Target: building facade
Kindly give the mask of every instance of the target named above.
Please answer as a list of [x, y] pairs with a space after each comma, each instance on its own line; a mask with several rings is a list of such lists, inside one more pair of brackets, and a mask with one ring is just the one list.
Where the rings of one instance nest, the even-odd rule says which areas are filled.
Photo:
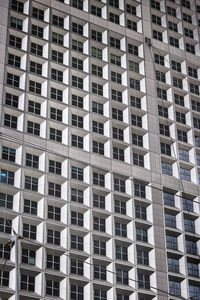
[[[200, 159], [200, 0], [100, 0], [0, 0], [0, 135], [1, 139], [0, 150], [1, 168], [0, 179], [0, 296], [2, 300], [15, 300], [16, 282], [19, 282], [20, 300], [49, 299], [78, 300], [200, 300], [200, 207], [199, 203]], [[19, 276], [16, 276], [16, 245], [5, 245], [14, 233], [19, 234]]]

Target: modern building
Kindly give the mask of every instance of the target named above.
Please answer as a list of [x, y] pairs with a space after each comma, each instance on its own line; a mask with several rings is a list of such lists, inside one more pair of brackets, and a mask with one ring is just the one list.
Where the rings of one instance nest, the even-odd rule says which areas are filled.
[[[20, 300], [52, 299], [79, 300], [200, 300], [200, 87], [200, 0], [59, 0], [0, 0], [0, 156], [1, 160], [0, 187], [0, 300], [16, 300], [17, 283], [19, 283]], [[16, 236], [20, 249], [16, 250], [16, 243], [7, 245], [10, 238]]]

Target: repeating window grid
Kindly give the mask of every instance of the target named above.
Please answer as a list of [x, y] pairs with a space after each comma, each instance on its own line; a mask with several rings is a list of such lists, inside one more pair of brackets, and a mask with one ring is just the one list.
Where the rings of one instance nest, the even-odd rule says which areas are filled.
[[168, 28], [173, 31], [176, 32], [178, 32], [178, 28], [177, 24], [171, 21], [168, 21]]
[[83, 181], [83, 169], [79, 167], [73, 166], [71, 168], [71, 178], [76, 179], [82, 181]]
[[146, 207], [140, 205], [136, 205], [135, 208], [135, 214], [136, 218], [142, 219], [143, 220], [147, 220], [147, 211]]
[[146, 229], [138, 227], [136, 227], [136, 239], [137, 241], [148, 242], [148, 233]]
[[83, 263], [85, 263], [81, 260], [75, 259], [71, 259], [71, 274], [74, 274], [83, 276], [84, 271], [83, 268]]
[[110, 21], [116, 24], [120, 24], [120, 16], [111, 12], [109, 12], [109, 21]]
[[83, 108], [83, 97], [73, 94], [72, 95], [72, 105], [80, 108]]
[[163, 40], [162, 32], [156, 31], [158, 30], [153, 30], [153, 38], [160, 41], [164, 41]]
[[142, 198], [146, 198], [146, 190], [145, 185], [144, 185], [141, 183], [135, 183], [134, 186], [134, 190], [135, 196]]
[[188, 22], [188, 23], [192, 24], [192, 16], [187, 14], [183, 12], [182, 16], [184, 21]]
[[53, 182], [48, 182], [48, 194], [54, 197], [59, 197], [60, 199], [61, 195], [61, 185]]
[[105, 196], [93, 193], [93, 206], [101, 209], [105, 209]]
[[124, 139], [124, 135], [123, 130], [119, 128], [113, 127], [113, 138], [115, 139], [119, 139], [117, 140], [123, 141]]
[[175, 47], [178, 48], [179, 48], [179, 40], [177, 38], [170, 36], [169, 39], [169, 43], [170, 45]]
[[106, 243], [104, 241], [94, 240], [93, 243], [94, 250], [94, 254], [96, 254], [104, 256], [106, 255]]
[[140, 147], [143, 147], [143, 136], [138, 134], [132, 133], [132, 144]]
[[104, 133], [104, 124], [96, 121], [92, 121], [92, 128], [93, 132], [103, 135]]
[[73, 39], [72, 42], [72, 50], [73, 50], [83, 53], [83, 43], [79, 41]]
[[123, 223], [117, 222], [115, 222], [115, 235], [123, 237], [127, 237], [127, 225]]
[[21, 289], [24, 290], [34, 292], [35, 288], [35, 277], [29, 275], [21, 274]]
[[116, 269], [116, 280], [117, 284], [121, 284], [128, 285], [129, 278], [128, 277], [128, 271], [126, 270], [120, 269]]
[[29, 83], [29, 91], [36, 94], [41, 95], [42, 88], [42, 84], [41, 83], [30, 80]]
[[105, 185], [105, 178], [104, 174], [99, 173], [95, 172], [93, 172], [93, 184], [98, 185], [102, 187], [106, 186]]
[[92, 101], [92, 112], [102, 115], [103, 115], [103, 104], [101, 103], [97, 103], [99, 102]]
[[5, 100], [5, 104], [12, 107], [18, 108], [19, 97], [15, 95], [8, 93], [6, 93]]
[[52, 68], [51, 71], [51, 79], [61, 82], [63, 82], [63, 72], [59, 70]]
[[76, 57], [72, 57], [72, 67], [74, 68], [82, 71], [83, 69], [83, 60], [75, 58]]
[[76, 87], [80, 89], [83, 89], [83, 78], [72, 75], [72, 86]]
[[78, 212], [72, 211], [71, 212], [71, 224], [77, 226], [83, 227], [83, 214]]
[[111, 92], [111, 96], [112, 100], [119, 101], [117, 102], [122, 102], [122, 92], [112, 89]]
[[78, 9], [83, 10], [83, 0], [72, 0], [72, 6]]
[[63, 35], [59, 34], [55, 32], [52, 32], [52, 43], [56, 43], [55, 44], [63, 46], [64, 40], [64, 39]]
[[47, 243], [48, 243], [56, 245], [60, 245], [60, 232], [56, 230], [47, 229]]
[[126, 246], [118, 245], [116, 243], [115, 249], [116, 259], [127, 261], [128, 259], [128, 248]]
[[46, 258], [46, 267], [49, 269], [51, 269], [59, 271], [60, 269], [60, 257], [56, 255], [47, 253]]
[[11, 5], [11, 9], [16, 11], [20, 13], [23, 13], [24, 7], [24, 3], [21, 2], [16, 0], [12, 0]]
[[170, 126], [166, 125], [159, 123], [159, 131], [161, 135], [164, 135], [169, 137], [170, 135], [169, 127]]
[[42, 21], [44, 20], [44, 11], [35, 7], [33, 7], [32, 10], [32, 17]]
[[106, 224], [105, 219], [99, 217], [95, 217], [94, 215], [93, 220], [93, 229], [101, 232], [105, 232], [106, 230]]
[[11, 185], [14, 185], [14, 176], [15, 178], [14, 172], [2, 169], [1, 168], [0, 178], [0, 182], [3, 183]]
[[23, 223], [23, 237], [26, 238], [36, 240], [36, 228], [38, 228], [34, 225], [29, 224], [25, 223]]
[[39, 165], [39, 156], [28, 153], [26, 153], [26, 166], [38, 169]]
[[53, 14], [53, 18], [52, 22], [53, 20], [53, 25], [63, 28], [64, 24], [64, 19], [61, 17], [54, 15]]
[[128, 50], [128, 53], [132, 54], [136, 56], [138, 56], [139, 53], [138, 48], [136, 45], [131, 45], [133, 44], [128, 43], [128, 48], [127, 46]]
[[197, 79], [198, 77], [198, 72], [196, 68], [188, 66], [188, 75], [192, 77]]
[[72, 115], [72, 125], [80, 128], [83, 128], [83, 117], [73, 114]]
[[172, 165], [171, 163], [162, 162], [162, 173], [166, 175], [173, 176], [173, 172]]
[[99, 66], [92, 64], [92, 75], [95, 75], [101, 77], [103, 76], [103, 68], [100, 66]]
[[30, 46], [31, 50], [31, 53], [37, 55], [38, 56], [42, 56], [43, 54], [43, 46], [40, 45], [35, 43], [31, 42], [31, 48]]
[[182, 95], [174, 94], [175, 104], [179, 105], [184, 107], [185, 103], [184, 105], [184, 97]]
[[110, 55], [110, 63], [114, 64], [118, 66], [121, 66], [121, 57], [112, 53]]
[[38, 37], [43, 38], [43, 31], [44, 31], [42, 27], [32, 24], [31, 30], [31, 34], [34, 36]]
[[113, 158], [121, 161], [124, 161], [124, 149], [122, 149], [118, 147], [113, 147]]
[[59, 297], [60, 289], [60, 285], [58, 281], [52, 280], [46, 280], [46, 293], [47, 295]]
[[22, 43], [22, 39], [19, 37], [14, 36], [10, 34], [9, 39], [9, 45], [12, 47], [16, 48], [21, 49]]
[[0, 195], [0, 207], [3, 207], [8, 209], [12, 209], [13, 207], [13, 196], [9, 194], [6, 194], [1, 192]]
[[12, 222], [12, 220], [8, 219], [0, 218], [0, 232], [4, 233], [11, 234]]
[[123, 214], [126, 215], [126, 202], [121, 200], [115, 199], [114, 201], [114, 205], [115, 213]]
[[15, 162], [15, 160], [16, 150], [13, 148], [8, 147], [4, 146], [2, 148], [2, 159], [13, 162]]
[[8, 55], [8, 64], [15, 67], [20, 68], [21, 59], [22, 58], [16, 55], [14, 55], [10, 53]]
[[24, 212], [30, 214], [37, 215], [37, 202], [32, 200], [26, 199], [24, 199]]
[[94, 279], [106, 280], [106, 266], [102, 265], [100, 265], [94, 264], [93, 268], [94, 274]]
[[13, 129], [17, 129], [17, 117], [7, 114], [5, 114], [4, 117], [4, 125], [8, 127]]
[[63, 63], [63, 53], [52, 49], [51, 55], [51, 59], [54, 61], [58, 62], [59, 63]]
[[62, 110], [54, 108], [55, 107], [50, 107], [50, 118], [57, 121], [62, 122]]
[[137, 262], [138, 264], [147, 265], [148, 267], [149, 263], [149, 254], [147, 250], [142, 250], [138, 249], [137, 252]]
[[60, 142], [58, 143], [62, 143], [62, 131], [54, 128], [50, 128], [49, 131], [49, 139], [55, 141]]
[[160, 71], [156, 70], [156, 80], [160, 81], [165, 83], [166, 82], [165, 73], [164, 73]]
[[93, 153], [98, 153], [96, 154], [104, 155], [104, 144], [100, 142], [94, 141], [92, 141], [92, 147]]
[[84, 197], [83, 191], [78, 189], [72, 188], [71, 189], [71, 201], [77, 202], [79, 203], [83, 203]]
[[83, 137], [72, 134], [72, 146], [82, 149], [83, 149]]
[[91, 13], [91, 14], [96, 15], [94, 16], [101, 17], [102, 16], [101, 9], [100, 7], [93, 5], [91, 5], [91, 11], [90, 9]]
[[83, 238], [82, 236], [72, 235], [71, 236], [71, 249], [74, 249], [79, 251], [83, 251]]
[[51, 219], [58, 221], [62, 220], [61, 219], [61, 208], [59, 207], [54, 206], [50, 205], [48, 205], [48, 218]]
[[31, 265], [35, 265], [36, 255], [36, 251], [30, 249], [24, 248], [22, 248], [22, 263]]
[[20, 81], [20, 77], [16, 75], [9, 73], [7, 73], [7, 84], [15, 87], [19, 88]]
[[57, 89], [53, 88], [51, 88], [51, 95], [50, 95], [52, 99], [56, 100], [61, 102], [63, 97], [63, 93], [62, 90]]
[[177, 132], [177, 136], [178, 140], [183, 142], [187, 143], [188, 139], [187, 136], [187, 132], [183, 131], [178, 129]]
[[13, 17], [11, 17], [10, 20], [10, 27], [11, 27], [18, 30], [22, 31], [23, 27], [23, 21], [20, 19]]

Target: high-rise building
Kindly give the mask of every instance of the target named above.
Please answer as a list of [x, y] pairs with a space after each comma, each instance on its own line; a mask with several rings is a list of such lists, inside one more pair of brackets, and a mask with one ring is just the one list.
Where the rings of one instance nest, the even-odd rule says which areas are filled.
[[[1, 140], [0, 155], [1, 162], [0, 181], [0, 299], [5, 300], [16, 300], [16, 283], [19, 283], [20, 300], [50, 299], [83, 300], [200, 300], [200, 87], [200, 0], [53, 0], [0, 0], [0, 136]], [[7, 245], [9, 239], [16, 235], [20, 249], [16, 250], [16, 243]], [[17, 252], [19, 264], [17, 269]]]

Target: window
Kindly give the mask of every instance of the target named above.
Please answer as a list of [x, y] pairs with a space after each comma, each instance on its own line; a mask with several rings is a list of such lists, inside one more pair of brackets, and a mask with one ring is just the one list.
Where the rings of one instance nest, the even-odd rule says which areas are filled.
[[134, 31], [137, 31], [137, 23], [131, 20], [127, 19], [127, 28], [128, 28]]
[[105, 232], [106, 228], [105, 221], [105, 219], [99, 217], [95, 217], [94, 215], [93, 220], [93, 229], [98, 231]]
[[77, 33], [75, 34], [83, 35], [83, 26], [80, 24], [79, 24], [72, 22], [72, 32]]
[[38, 37], [43, 38], [43, 28], [35, 25], [33, 23], [32, 25], [31, 34], [34, 36]]
[[92, 93], [102, 96], [103, 96], [103, 85], [102, 85], [92, 82]]
[[71, 235], [71, 249], [73, 249], [83, 251], [83, 237], [81, 236]]
[[24, 223], [23, 226], [23, 237], [25, 238], [27, 238], [31, 239], [36, 240], [36, 226], [34, 225]]
[[199, 268], [198, 263], [188, 262], [187, 264], [188, 276], [199, 277], [199, 271], [198, 266]]
[[9, 194], [1, 193], [0, 194], [0, 207], [6, 207], [4, 208], [12, 209], [13, 207], [13, 196]]
[[62, 143], [62, 131], [54, 128], [50, 128], [49, 135], [49, 139], [52, 140]]
[[142, 147], [143, 147], [143, 136], [136, 134], [132, 133], [132, 144], [135, 145]]
[[12, 221], [9, 219], [0, 218], [0, 232], [5, 233], [11, 234]]
[[59, 231], [47, 229], [47, 243], [48, 243], [56, 245], [60, 245], [60, 233]]
[[200, 287], [196, 285], [196, 287], [194, 284], [194, 282], [192, 286], [192, 284], [189, 284], [189, 294], [192, 299], [193, 297], [198, 299], [200, 292]]
[[9, 73], [7, 73], [7, 84], [12, 86], [17, 87], [19, 88], [20, 78], [19, 76]]
[[170, 163], [162, 162], [162, 173], [166, 175], [173, 176], [172, 165]]
[[178, 105], [183, 106], [184, 106], [184, 97], [180, 95], [176, 94], [174, 94], [175, 103]]
[[165, 60], [164, 56], [158, 55], [159, 54], [154, 54], [154, 58], [155, 62], [156, 63], [160, 65], [164, 66], [164, 60]]
[[168, 257], [168, 271], [170, 272], [179, 273], [179, 260], [177, 259], [172, 258]]
[[83, 196], [83, 191], [78, 189], [72, 188], [71, 189], [71, 201], [77, 202], [79, 203], [83, 203], [84, 195]]
[[46, 280], [46, 294], [49, 295], [59, 297], [59, 282], [54, 280]]
[[163, 117], [168, 118], [168, 109], [165, 107], [158, 105], [158, 112], [159, 116]]
[[99, 66], [92, 64], [92, 74], [97, 76], [102, 77], [103, 75], [103, 68]]
[[49, 182], [48, 185], [48, 191], [49, 195], [56, 197], [59, 197], [60, 199], [61, 195], [61, 185], [59, 184], [57, 184], [53, 182]]
[[55, 50], [52, 50], [51, 57], [52, 60], [58, 62], [59, 63], [63, 63], [63, 53], [59, 52]]
[[130, 96], [130, 100], [131, 104], [130, 102], [131, 106], [132, 106], [136, 108], [141, 109], [141, 99], [137, 97], [133, 96]]
[[93, 152], [101, 155], [104, 155], [104, 144], [96, 141], [94, 141], [93, 140], [92, 145]]
[[138, 288], [149, 289], [150, 289], [150, 276], [142, 273], [138, 273]]
[[175, 205], [175, 203], [174, 194], [167, 192], [163, 192], [164, 204], [170, 206], [174, 207]]
[[43, 46], [40, 45], [35, 43], [31, 43], [31, 53], [36, 55], [41, 56], [43, 55]]
[[114, 191], [118, 191], [124, 193], [125, 193], [125, 180], [118, 178], [114, 178]]
[[142, 128], [142, 117], [132, 114], [131, 115], [131, 124], [138, 127]]
[[91, 14], [95, 15], [96, 16], [101, 17], [102, 16], [101, 12], [101, 8], [93, 5], [91, 5]]
[[92, 112], [102, 115], [103, 115], [103, 105], [104, 104], [93, 101], [92, 104]]
[[142, 219], [143, 220], [147, 220], [147, 212], [146, 207], [140, 205], [136, 205], [135, 208], [135, 212], [136, 218]]
[[55, 32], [52, 32], [52, 43], [59, 44], [57, 45], [62, 45], [63, 47], [63, 44], [64, 40], [63, 35], [59, 34]]
[[102, 241], [94, 240], [93, 243], [94, 250], [94, 254], [96, 254], [104, 256], [106, 255], [106, 243]]
[[135, 152], [133, 152], [133, 164], [141, 167], [144, 167], [144, 156]]
[[83, 117], [76, 115], [72, 114], [72, 125], [80, 128], [83, 128]]
[[183, 89], [183, 86], [182, 79], [175, 77], [173, 77], [173, 86], [178, 88]]
[[83, 277], [83, 261], [75, 259], [71, 259], [71, 274], [82, 275]]
[[51, 79], [61, 82], [63, 82], [63, 72], [56, 69], [53, 69], [52, 67], [51, 72]]
[[123, 237], [127, 237], [127, 225], [123, 223], [117, 222], [115, 222], [115, 235]]
[[109, 14], [109, 21], [113, 22], [114, 23], [119, 24], [120, 22], [120, 20], [119, 15], [115, 14], [111, 12]]
[[166, 240], [167, 248], [170, 249], [174, 250], [178, 250], [178, 244], [177, 237], [172, 235], [166, 234]]
[[124, 137], [123, 130], [115, 127], [113, 127], [113, 138], [116, 139], [123, 141]]
[[191, 9], [190, 2], [191, 1], [186, 0], [182, 0], [181, 2], [182, 6], [187, 7], [185, 8]]
[[83, 53], [83, 43], [79, 41], [75, 40], [72, 40], [72, 49], [79, 52]]
[[156, 70], [156, 80], [160, 81], [165, 83], [166, 82], [165, 73], [164, 73], [160, 71]]
[[174, 215], [170, 215], [172, 214], [165, 213], [165, 226], [171, 227], [172, 228], [176, 228], [176, 216]]
[[110, 63], [114, 64], [118, 66], [121, 66], [121, 57], [116, 55], [112, 53], [110, 55]]
[[129, 282], [128, 275], [128, 271], [126, 270], [120, 269], [116, 269], [116, 280], [117, 284], [123, 284], [128, 285], [128, 280]]
[[27, 176], [25, 176], [25, 188], [33, 191], [38, 191], [38, 178]]
[[126, 246], [118, 245], [116, 243], [115, 249], [116, 253], [115, 251], [116, 255], [116, 259], [127, 261], [128, 259], [128, 250]]
[[17, 108], [18, 108], [18, 105], [19, 97], [15, 95], [8, 93], [6, 93], [5, 100], [5, 104], [9, 106], [11, 106]]
[[11, 27], [16, 29], [22, 31], [23, 25], [23, 21], [14, 17], [11, 17], [10, 24]]
[[41, 94], [42, 88], [41, 90], [42, 86], [41, 83], [40, 83], [30, 80], [29, 83], [29, 91], [34, 93], [37, 94], [41, 95]]
[[171, 156], [171, 145], [164, 143], [161, 142], [160, 145], [162, 155], [163, 154]]
[[178, 282], [170, 280], [169, 283], [169, 292], [174, 295], [177, 296], [181, 296], [181, 286], [180, 282]]
[[62, 96], [63, 98], [62, 92], [63, 94], [62, 90], [54, 89], [56, 88], [51, 88], [51, 98], [58, 101], [62, 101]]
[[139, 90], [140, 92], [140, 81], [136, 79], [132, 78], [130, 78], [130, 88], [132, 88], [136, 90]]
[[72, 105], [80, 108], [83, 108], [83, 97], [75, 95], [76, 94], [72, 94]]
[[78, 9], [83, 10], [83, 0], [72, 0], [72, 6]]
[[179, 141], [186, 142], [187, 144], [187, 132], [181, 130], [177, 130], [177, 136]]
[[107, 292], [103, 290], [98, 289], [94, 289], [94, 300], [107, 300]]
[[160, 2], [153, 0], [151, 0], [151, 7], [155, 9], [160, 10]]
[[30, 72], [34, 73], [38, 75], [42, 75], [42, 64], [37, 63], [33, 61], [30, 61]]
[[58, 16], [54, 15], [53, 16], [53, 25], [63, 28], [64, 24], [64, 19]]
[[26, 166], [38, 169], [39, 165], [39, 156], [28, 153], [26, 153]]
[[104, 174], [99, 173], [95, 172], [93, 172], [93, 184], [98, 185], [104, 187], [105, 185], [105, 178]]
[[181, 112], [176, 111], [176, 121], [182, 123], [182, 124], [186, 124], [186, 118], [184, 113], [179, 113]]
[[94, 279], [106, 280], [106, 266], [101, 265], [97, 265], [95, 264], [93, 268], [94, 272]]
[[94, 47], [92, 47], [91, 52], [91, 56], [96, 58], [102, 60], [102, 50], [98, 48]]
[[162, 32], [161, 32], [154, 30], [153, 31], [153, 38], [158, 40], [161, 41], [163, 40], [162, 36]]
[[180, 170], [180, 179], [187, 180], [187, 181], [191, 181], [191, 177], [190, 170], [189, 170], [185, 168], [181, 167]]
[[72, 146], [82, 149], [83, 149], [83, 137], [72, 134]]
[[28, 120], [27, 127], [27, 132], [32, 134], [35, 135], [39, 136], [40, 134], [40, 124], [29, 121]]
[[192, 45], [188, 43], [186, 43], [185, 46], [186, 51], [192, 54], [195, 54], [195, 46]]
[[24, 212], [30, 214], [37, 215], [37, 202], [32, 200], [24, 199]]
[[128, 44], [128, 53], [138, 56], [138, 47], [129, 43]]
[[114, 205], [115, 213], [124, 214], [125, 216], [126, 212], [126, 202], [121, 200], [115, 199], [114, 201]]
[[110, 46], [114, 47], [115, 48], [120, 49], [120, 40], [111, 36], [110, 39]]
[[124, 161], [124, 149], [123, 149], [117, 147], [113, 147], [113, 158], [121, 161]]
[[163, 100], [167, 100], [167, 91], [163, 89], [159, 88], [157, 88], [157, 97], [163, 99]]
[[136, 183], [134, 184], [135, 190], [135, 196], [142, 198], [146, 198], [146, 192], [145, 185], [144, 185], [140, 183]]
[[193, 31], [187, 28], [184, 28], [184, 32], [185, 36], [186, 36], [193, 39], [194, 38]]
[[188, 66], [188, 75], [192, 77], [197, 79], [198, 78], [198, 74], [197, 69], [192, 67]]
[[27, 275], [21, 274], [21, 289], [24, 290], [34, 292], [35, 288], [35, 277]]
[[117, 300], [129, 300], [129, 295], [118, 293], [117, 294]]
[[137, 262], [138, 264], [147, 265], [148, 267], [149, 263], [149, 255], [147, 250], [139, 249], [137, 251]]
[[71, 211], [71, 224], [74, 225], [83, 227], [83, 215], [82, 213], [74, 212], [76, 211]]
[[3, 183], [11, 185], [14, 185], [14, 172], [9, 171], [2, 169], [1, 168], [0, 178], [0, 182]]
[[50, 107], [50, 118], [57, 121], [62, 122], [62, 110], [57, 109], [52, 107]]
[[121, 74], [111, 71], [111, 81], [121, 84]]
[[181, 72], [181, 63], [180, 63], [176, 61], [172, 60], [171, 63], [171, 68], [176, 71], [179, 72]]
[[93, 194], [93, 206], [101, 209], [105, 209], [105, 196], [97, 194]]
[[33, 7], [32, 10], [32, 17], [38, 19], [42, 21], [44, 21], [44, 11], [39, 9], [35, 7]]
[[187, 15], [186, 13], [183, 13], [183, 20], [187, 22], [192, 24], [192, 19], [191, 15]]
[[136, 16], [136, 7], [129, 4], [126, 4], [126, 12], [130, 13], [131, 14]]
[[2, 159], [13, 162], [15, 162], [15, 157], [16, 151], [15, 149], [4, 146], [2, 148]]
[[110, 5], [116, 8], [119, 8], [119, 0], [109, 0], [109, 5]]
[[9, 40], [9, 45], [16, 48], [21, 49], [22, 41], [23, 40], [19, 37], [15, 37], [17, 36], [10, 35]]
[[56, 161], [52, 160], [49, 160], [49, 172], [56, 174], [61, 175], [61, 166], [62, 166], [61, 162]]
[[102, 33], [93, 29], [91, 31], [91, 37], [94, 41], [95, 40], [99, 42], [102, 42]]
[[81, 286], [75, 285], [71, 285], [71, 298], [69, 299], [74, 300], [83, 300], [84, 295], [83, 291], [83, 287]]
[[194, 211], [193, 206], [193, 200], [191, 199], [187, 199], [189, 198], [182, 197], [183, 210], [185, 210], [189, 212], [193, 212]]
[[47, 252], [46, 262], [46, 266], [48, 269], [59, 270], [60, 268], [60, 257], [53, 254], [48, 254]]
[[169, 127], [170, 126], [166, 125], [159, 123], [159, 131], [161, 135], [170, 136]]
[[58, 221], [60, 221], [61, 213], [61, 208], [49, 205], [48, 206], [48, 218], [51, 219]]
[[17, 11], [23, 13], [24, 4], [22, 2], [14, 0], [12, 0], [11, 7], [12, 9]]
[[189, 162], [189, 151], [184, 149], [179, 148], [179, 159], [185, 161]]
[[35, 265], [36, 255], [36, 251], [24, 248], [22, 248], [22, 263], [28, 264], [31, 265]]
[[197, 255], [197, 245], [196, 241], [190, 240], [185, 240], [186, 248], [186, 253], [190, 254]]
[[161, 17], [160, 17], [156, 15], [152, 14], [152, 23], [156, 24], [160, 26], [162, 25], [161, 21]]
[[111, 96], [113, 101], [114, 100], [120, 102], [122, 102], [122, 92], [115, 90], [112, 89], [111, 92]]
[[21, 58], [18, 56], [14, 55], [10, 53], [8, 55], [8, 64], [15, 67], [20, 68], [20, 66]]
[[171, 46], [173, 46], [177, 48], [179, 48], [179, 40], [175, 38], [170, 36], [169, 38], [169, 42]]
[[16, 129], [17, 129], [17, 117], [6, 114], [4, 116], [4, 125], [11, 128]]
[[71, 169], [71, 178], [76, 179], [82, 181], [83, 181], [83, 169], [78, 167], [72, 166]]
[[170, 21], [168, 21], [168, 28], [173, 31], [178, 32], [178, 28], [177, 24]]
[[2, 271], [1, 269], [0, 274], [0, 286], [7, 286], [8, 288], [9, 284], [9, 272], [7, 271]]
[[83, 60], [75, 58], [76, 57], [72, 57], [72, 67], [79, 70], [83, 70]]
[[198, 95], [199, 95], [199, 85], [196, 85], [191, 83], [189, 84], [190, 90], [190, 92], [195, 94]]

